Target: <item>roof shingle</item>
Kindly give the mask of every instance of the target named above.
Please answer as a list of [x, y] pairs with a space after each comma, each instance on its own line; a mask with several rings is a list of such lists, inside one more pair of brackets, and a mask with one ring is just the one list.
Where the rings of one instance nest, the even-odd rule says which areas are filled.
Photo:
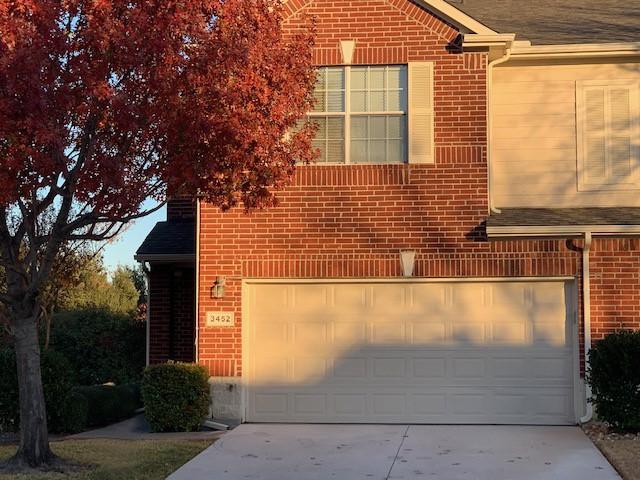
[[640, 208], [627, 207], [621, 208], [560, 208], [556, 209], [534, 208], [503, 208], [499, 214], [492, 213], [487, 222], [487, 227], [535, 226], [581, 226], [590, 225], [640, 225]]
[[154, 256], [158, 255], [175, 256], [182, 256], [195, 255], [195, 225], [193, 221], [163, 221], [156, 224], [136, 252], [136, 257]]
[[517, 39], [528, 39], [534, 44], [605, 43], [620, 42], [640, 42], [640, 1], [636, 0], [477, 0], [446, 0], [451, 4], [482, 23], [501, 33], [517, 33]]

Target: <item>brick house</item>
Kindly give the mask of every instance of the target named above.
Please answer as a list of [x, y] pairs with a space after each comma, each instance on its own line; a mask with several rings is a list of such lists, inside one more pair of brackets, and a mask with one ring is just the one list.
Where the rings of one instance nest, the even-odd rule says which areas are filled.
[[[211, 205], [179, 197], [169, 202], [167, 222], [158, 223], [138, 251], [137, 259], [148, 264], [151, 296], [148, 344], [148, 362], [197, 361], [209, 369], [214, 397], [212, 410], [215, 418], [271, 422], [315, 422], [572, 424], [591, 416], [584, 384], [585, 350], [609, 331], [640, 328], [640, 43], [636, 43], [640, 10], [627, 2], [551, 1], [509, 10], [499, 0], [289, 0], [285, 28], [296, 29], [304, 13], [317, 16], [318, 34], [314, 55], [319, 69], [316, 108], [308, 116], [320, 126], [316, 144], [322, 154], [316, 165], [300, 166], [276, 208], [246, 214], [240, 209], [222, 213]], [[562, 24], [568, 14], [581, 21]]]

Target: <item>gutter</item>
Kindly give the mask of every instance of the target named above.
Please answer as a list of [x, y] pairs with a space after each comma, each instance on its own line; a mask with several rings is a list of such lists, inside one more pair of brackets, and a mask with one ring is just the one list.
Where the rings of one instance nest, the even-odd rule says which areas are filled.
[[580, 418], [580, 423], [587, 423], [593, 418], [593, 406], [590, 401], [592, 395], [592, 391], [590, 386], [586, 380], [586, 372], [588, 364], [589, 354], [591, 347], [591, 314], [590, 291], [590, 250], [592, 242], [592, 233], [588, 231], [584, 231], [584, 245], [582, 251], [583, 273], [582, 277], [583, 283], [583, 306], [584, 346], [585, 368], [585, 415]]
[[578, 44], [554, 45], [533, 45], [529, 42], [518, 41], [513, 45], [512, 54], [514, 60], [547, 59], [565, 59], [589, 57], [617, 57], [636, 56], [640, 55], [640, 42], [614, 43], [610, 43], [598, 44], [594, 43]]
[[200, 326], [199, 303], [200, 268], [200, 224], [201, 208], [200, 197], [196, 196], [196, 235], [195, 258], [195, 319], [194, 358], [196, 365], [199, 360], [199, 334]]
[[145, 359], [145, 365], [148, 366], [150, 365], [150, 317], [151, 303], [150, 298], [151, 294], [150, 285], [150, 268], [146, 263], [141, 261], [140, 264], [142, 269], [144, 273], [147, 291], [146, 301], [147, 305], [146, 312], [146, 318]]

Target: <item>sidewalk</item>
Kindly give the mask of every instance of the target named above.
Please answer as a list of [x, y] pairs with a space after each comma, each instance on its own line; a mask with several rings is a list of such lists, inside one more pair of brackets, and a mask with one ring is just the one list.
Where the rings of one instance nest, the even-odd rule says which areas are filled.
[[197, 440], [216, 439], [221, 436], [224, 432], [220, 431], [210, 431], [163, 433], [152, 433], [143, 413], [139, 415], [115, 424], [93, 430], [83, 432], [56, 439], [57, 440], [107, 439], [130, 440]]

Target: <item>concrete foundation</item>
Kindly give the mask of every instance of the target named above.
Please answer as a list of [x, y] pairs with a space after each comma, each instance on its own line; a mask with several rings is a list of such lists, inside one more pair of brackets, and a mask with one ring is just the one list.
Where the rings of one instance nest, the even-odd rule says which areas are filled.
[[211, 400], [209, 416], [216, 421], [226, 424], [230, 426], [235, 426], [241, 423], [243, 419], [242, 385], [240, 377], [209, 377]]

